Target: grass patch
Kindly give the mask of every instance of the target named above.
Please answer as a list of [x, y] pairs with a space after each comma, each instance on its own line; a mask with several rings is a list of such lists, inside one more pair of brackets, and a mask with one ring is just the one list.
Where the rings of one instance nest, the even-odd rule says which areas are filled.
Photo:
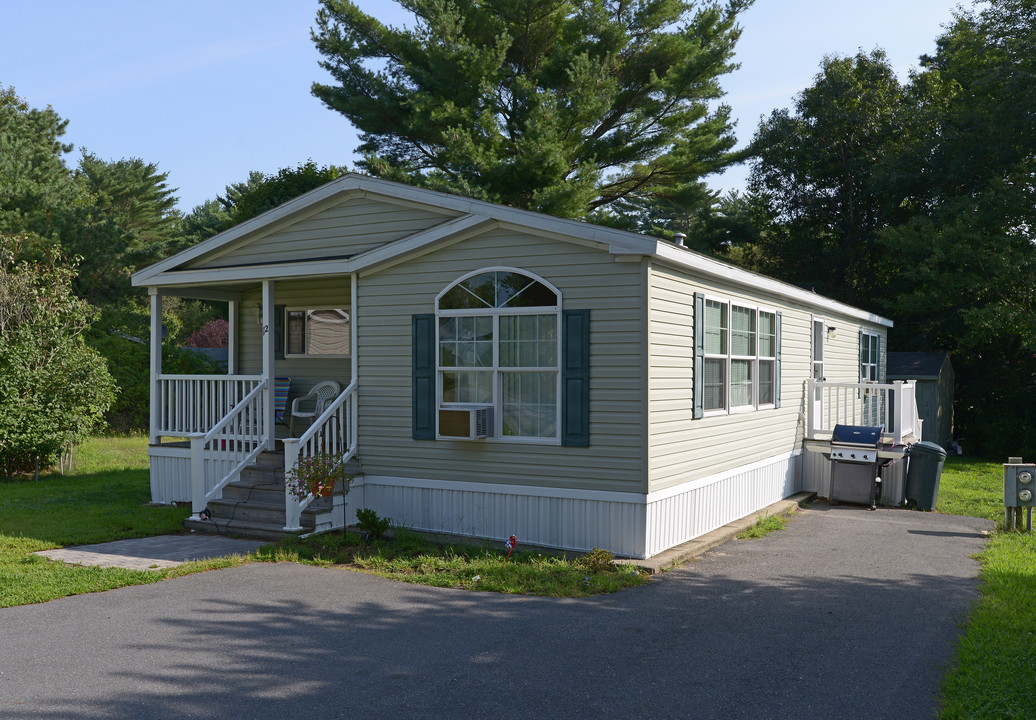
[[764, 537], [775, 531], [784, 529], [789, 519], [787, 515], [780, 514], [774, 515], [760, 515], [757, 519], [755, 523], [738, 533], [737, 539], [755, 539]]
[[336, 532], [304, 539], [290, 539], [258, 550], [256, 556], [261, 560], [298, 562], [315, 565], [343, 567], [410, 583], [481, 591], [561, 597], [579, 597], [612, 592], [647, 583], [647, 575], [631, 566], [588, 562], [582, 558], [570, 559], [548, 553], [517, 551], [505, 562], [506, 552], [485, 546], [438, 544], [405, 529], [395, 529], [392, 538], [365, 542], [357, 534]]
[[31, 478], [0, 479], [0, 607], [42, 602], [65, 596], [157, 581], [169, 575], [167, 571], [136, 571], [124, 569], [69, 566], [31, 553], [42, 550], [177, 532], [188, 512], [186, 508], [150, 506], [150, 487], [148, 479], [147, 437], [93, 437], [77, 452], [73, 471], [65, 477], [53, 472], [42, 474], [38, 482]]
[[988, 718], [1019, 719], [1036, 717], [1036, 687], [1031, 681], [1032, 669], [1036, 664], [1036, 535], [1003, 531], [1003, 469], [1001, 464], [950, 457], [944, 467], [937, 506], [939, 511], [985, 518], [996, 521], [999, 526], [979, 558], [982, 564], [982, 596], [973, 608], [957, 647], [955, 661], [942, 681], [943, 719]]
[[36, 482], [32, 477], [0, 480], [0, 607], [42, 602], [61, 597], [156, 582], [166, 578], [257, 561], [289, 561], [357, 570], [407, 582], [483, 591], [573, 597], [612, 592], [647, 582], [647, 577], [632, 567], [567, 559], [546, 553], [516, 552], [504, 563], [504, 553], [494, 548], [436, 544], [406, 530], [396, 530], [394, 538], [365, 544], [357, 534], [332, 533], [303, 540], [293, 538], [265, 547], [255, 554], [185, 564], [175, 568], [143, 571], [68, 565], [31, 554], [41, 550], [180, 532], [188, 507], [151, 506], [146, 437], [93, 437], [78, 450], [72, 472], [65, 476], [49, 471]]
[[936, 506], [937, 510], [942, 513], [985, 518], [1002, 523], [1004, 511], [1003, 498], [1003, 468], [1001, 464], [950, 456], [945, 463], [939, 483], [939, 493]]

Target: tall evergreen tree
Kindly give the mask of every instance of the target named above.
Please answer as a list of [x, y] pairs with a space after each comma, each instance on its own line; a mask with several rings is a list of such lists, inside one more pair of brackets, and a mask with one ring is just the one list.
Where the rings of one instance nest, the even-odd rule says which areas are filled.
[[16, 94], [13, 88], [0, 86], [0, 232], [17, 233], [30, 232], [49, 237], [53, 234], [52, 217], [54, 212], [70, 205], [77, 194], [69, 171], [63, 157], [72, 150], [74, 146], [61, 142], [69, 121], [63, 119], [50, 107], [40, 110], [30, 106]]
[[752, 1], [601, 0], [398, 0], [418, 18], [414, 29], [388, 27], [347, 0], [322, 0], [313, 37], [336, 84], [313, 83], [313, 94], [361, 130], [362, 168], [375, 175], [567, 217], [581, 217], [619, 201], [664, 199], [690, 211], [713, 199], [702, 191], [701, 178], [728, 165], [734, 143], [728, 106], [712, 104], [723, 95], [719, 79], [737, 66], [731, 62], [740, 30], [735, 20]]

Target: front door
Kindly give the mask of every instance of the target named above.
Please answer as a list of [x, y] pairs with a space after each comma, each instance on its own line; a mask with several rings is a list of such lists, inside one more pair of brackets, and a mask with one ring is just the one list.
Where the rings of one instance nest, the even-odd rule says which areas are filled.
[[[824, 346], [826, 334], [826, 322], [821, 318], [813, 318], [812, 347], [812, 379], [817, 382], [824, 382]], [[823, 416], [822, 390], [816, 386], [812, 396], [814, 425], [818, 428], [826, 427]]]

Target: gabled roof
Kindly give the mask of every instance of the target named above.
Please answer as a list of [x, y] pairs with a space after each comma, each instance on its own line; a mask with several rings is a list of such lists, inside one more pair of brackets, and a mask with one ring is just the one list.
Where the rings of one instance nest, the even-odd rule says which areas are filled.
[[[891, 328], [892, 321], [774, 279], [730, 265], [670, 242], [630, 232], [552, 216], [350, 173], [330, 182], [134, 274], [131, 282], [136, 286], [158, 287], [212, 284], [228, 280], [269, 279], [292, 276], [323, 275], [359, 272], [405, 260], [412, 253], [500, 227], [515, 228], [565, 241], [591, 245], [616, 256], [644, 257], [764, 291], [776, 296], [833, 311]], [[319, 208], [354, 197], [367, 197], [443, 211], [445, 222], [357, 255], [246, 267], [190, 269], [186, 267], [205, 256], [269, 232], [271, 228], [285, 226]]]
[[944, 352], [887, 352], [887, 359], [886, 376], [890, 378], [913, 379], [938, 379], [944, 365], [948, 360], [948, 354]]

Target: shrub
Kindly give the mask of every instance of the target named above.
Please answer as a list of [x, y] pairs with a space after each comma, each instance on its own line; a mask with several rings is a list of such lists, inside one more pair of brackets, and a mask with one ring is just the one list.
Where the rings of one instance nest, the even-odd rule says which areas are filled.
[[85, 344], [83, 337], [97, 313], [85, 302], [75, 297], [70, 290], [75, 269], [60, 264], [56, 253], [39, 262], [14, 262], [25, 238], [0, 235], [0, 474], [7, 475], [30, 470], [38, 460], [48, 466], [66, 446], [80, 442], [96, 428], [114, 399], [115, 385], [100, 355]]
[[606, 549], [595, 548], [580, 558], [576, 561], [588, 571], [594, 573], [604, 571], [611, 569], [615, 558], [614, 554]]
[[229, 322], [222, 318], [215, 318], [207, 323], [200, 329], [191, 334], [184, 344], [187, 348], [228, 348]]
[[374, 510], [367, 508], [356, 509], [357, 527], [363, 532], [368, 533], [375, 539], [381, 539], [390, 526], [391, 522], [390, 518], [379, 518], [377, 514]]
[[[89, 338], [89, 342], [105, 359], [118, 388], [117, 398], [103, 418], [110, 428], [118, 432], [147, 431], [149, 420], [150, 380], [149, 347], [150, 322], [148, 307], [140, 303], [130, 301], [122, 305], [106, 307]], [[167, 338], [163, 345], [163, 372], [180, 374], [223, 373], [221, 366], [210, 358], [175, 347], [176, 340]], [[175, 315], [164, 316], [162, 320], [173, 327], [179, 324]]]

